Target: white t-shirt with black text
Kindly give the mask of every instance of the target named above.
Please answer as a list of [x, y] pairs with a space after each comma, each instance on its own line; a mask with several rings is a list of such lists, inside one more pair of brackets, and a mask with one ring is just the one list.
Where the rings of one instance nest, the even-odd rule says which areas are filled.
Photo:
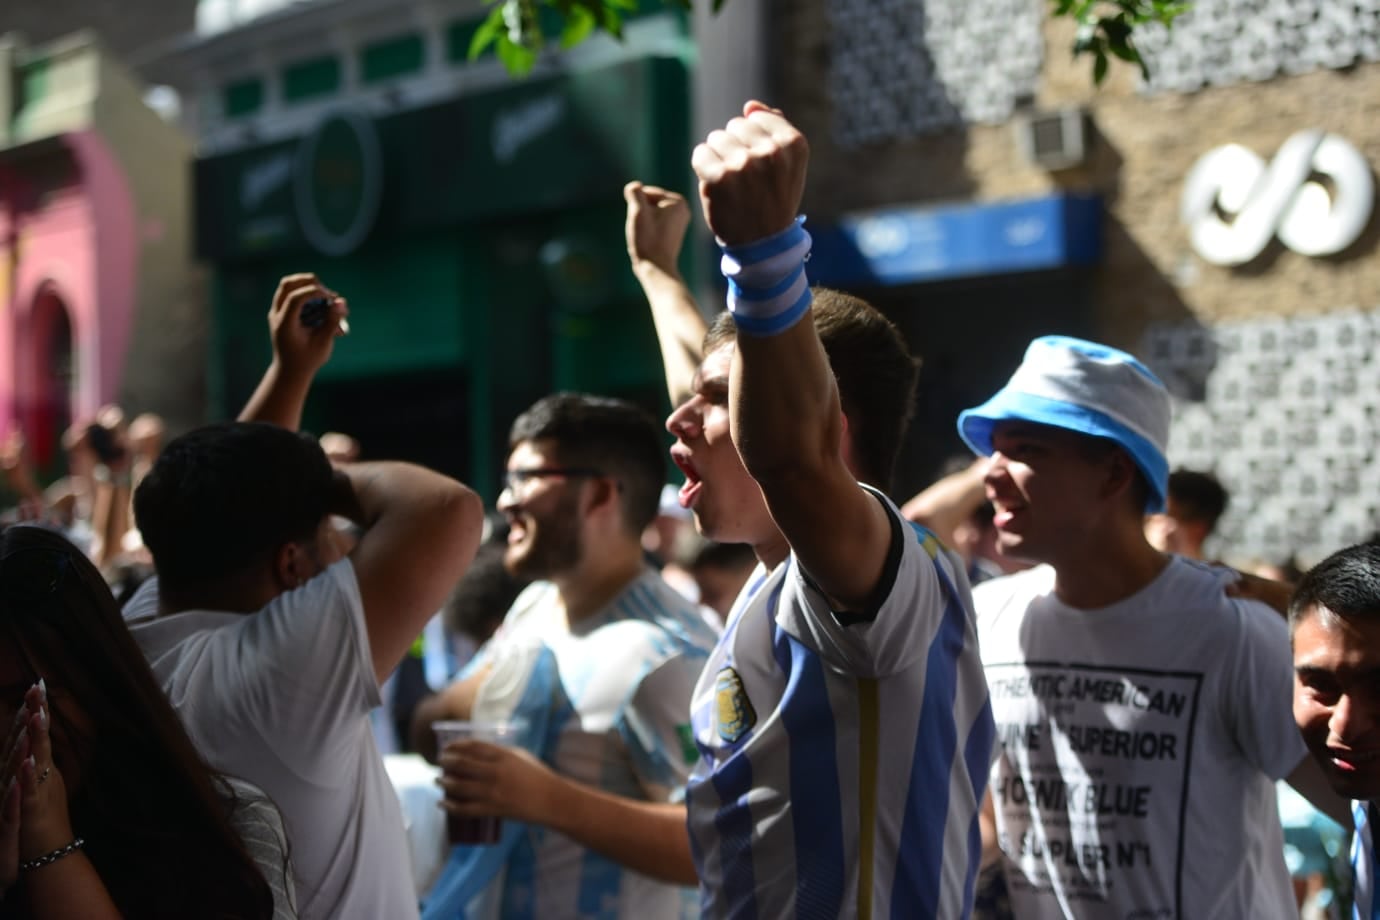
[[990, 783], [1014, 916], [1023, 920], [1161, 918], [1298, 918], [1282, 848], [1274, 782], [1297, 767], [1306, 752], [1292, 717], [1292, 660], [1286, 622], [1263, 604], [1227, 597], [1223, 591], [1233, 572], [1173, 556], [1154, 582], [1120, 603], [1091, 611], [1067, 607], [1053, 594], [1054, 572], [1048, 565], [983, 583], [974, 590], [981, 649], [997, 727], [997, 749]]

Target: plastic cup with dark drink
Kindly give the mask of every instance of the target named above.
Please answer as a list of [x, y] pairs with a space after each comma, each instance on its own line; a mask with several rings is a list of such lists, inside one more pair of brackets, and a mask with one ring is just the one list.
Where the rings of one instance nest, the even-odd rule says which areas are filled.
[[[432, 722], [432, 728], [436, 735], [438, 754], [452, 741], [473, 740], [508, 746], [516, 745], [521, 723], [514, 721], [458, 721], [448, 720]], [[502, 817], [462, 817], [447, 812], [448, 839], [451, 844], [484, 845], [498, 843], [502, 832]]]

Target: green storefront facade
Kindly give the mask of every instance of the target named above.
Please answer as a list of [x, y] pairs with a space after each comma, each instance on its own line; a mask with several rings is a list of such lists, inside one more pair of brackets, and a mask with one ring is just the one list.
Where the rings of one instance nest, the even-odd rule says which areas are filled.
[[265, 317], [278, 278], [287, 272], [312, 271], [349, 299], [352, 329], [318, 377], [304, 422], [312, 430], [344, 430], [360, 439], [366, 456], [408, 458], [462, 477], [493, 499], [511, 419], [532, 401], [553, 390], [574, 389], [630, 398], [657, 412], [665, 408], [660, 361], [650, 316], [626, 262], [621, 186], [632, 177], [683, 190], [688, 180], [689, 74], [683, 58], [650, 56], [557, 76], [525, 80], [379, 118], [342, 104], [303, 137], [199, 160], [196, 167], [198, 253], [213, 266], [213, 342], [209, 378], [213, 412], [231, 415], [251, 392], [269, 358]]

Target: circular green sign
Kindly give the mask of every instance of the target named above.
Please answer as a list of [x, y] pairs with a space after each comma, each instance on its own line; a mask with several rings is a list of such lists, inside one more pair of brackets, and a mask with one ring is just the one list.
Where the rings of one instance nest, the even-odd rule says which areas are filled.
[[371, 230], [378, 211], [382, 187], [382, 164], [377, 135], [370, 119], [353, 110], [331, 114], [305, 137], [298, 149], [294, 166], [294, 195], [300, 225], [309, 244], [324, 255], [346, 256], [359, 246]]

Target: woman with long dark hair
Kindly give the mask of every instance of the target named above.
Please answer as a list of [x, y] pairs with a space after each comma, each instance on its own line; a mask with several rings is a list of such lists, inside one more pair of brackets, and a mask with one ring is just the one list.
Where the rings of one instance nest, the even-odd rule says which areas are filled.
[[125, 626], [111, 592], [91, 562], [61, 536], [38, 526], [14, 526], [0, 532], [0, 726], [7, 726], [0, 767], [0, 916], [47, 918], [290, 918], [296, 915], [284, 833], [276, 808], [252, 786], [218, 775], [200, 758]]

